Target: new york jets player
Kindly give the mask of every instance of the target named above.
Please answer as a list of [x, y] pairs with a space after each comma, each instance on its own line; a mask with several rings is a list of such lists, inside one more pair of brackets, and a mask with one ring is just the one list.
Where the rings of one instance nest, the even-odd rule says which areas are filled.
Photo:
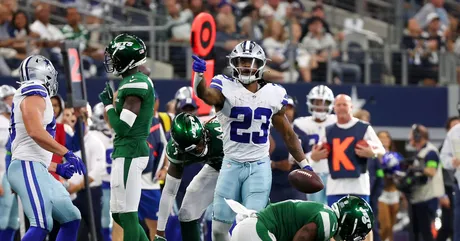
[[[311, 90], [307, 96], [307, 102], [308, 110], [311, 116], [301, 117], [295, 119], [293, 123], [294, 127], [294, 131], [298, 134], [301, 139], [307, 142], [309, 148], [309, 152], [306, 154], [309, 159], [311, 156], [311, 150], [314, 145], [318, 144], [319, 141], [325, 137], [325, 131], [326, 127], [336, 122], [337, 120], [336, 116], [332, 114], [334, 99], [334, 95], [331, 89], [324, 85], [318, 85], [311, 89]], [[317, 162], [311, 161], [310, 162], [315, 171], [321, 178], [324, 184], [325, 188], [319, 192], [312, 194], [307, 194], [308, 200], [326, 204], [327, 202], [326, 196], [327, 178], [329, 172], [327, 159], [323, 159]]]
[[[12, 189], [18, 194], [21, 199], [24, 210], [30, 222], [30, 227], [23, 238], [22, 241], [41, 241], [45, 239], [48, 232], [53, 228], [53, 218], [61, 224], [57, 239], [57, 241], [69, 240], [76, 241], [81, 216], [79, 211], [72, 203], [69, 194], [62, 184], [51, 175], [48, 170], [54, 171], [59, 175], [67, 179], [71, 177], [76, 170], [83, 175], [86, 170], [80, 158], [54, 140], [56, 122], [50, 97], [56, 95], [58, 86], [56, 70], [49, 60], [40, 55], [34, 55], [27, 57], [20, 65], [20, 86], [14, 95], [12, 107], [10, 134], [12, 145], [12, 160], [7, 173]], [[53, 153], [64, 157], [68, 163], [62, 164], [51, 163]]]
[[154, 106], [154, 86], [150, 78], [139, 71], [138, 67], [146, 62], [146, 47], [143, 41], [134, 35], [120, 34], [114, 38], [106, 48], [106, 56], [105, 63], [107, 72], [112, 73], [123, 78], [118, 87], [118, 94], [114, 98], [112, 90], [108, 84], [99, 97], [105, 107], [110, 125], [115, 132], [111, 180], [111, 195], [110, 208], [114, 221], [124, 229], [124, 241], [149, 240], [138, 221], [138, 209], [141, 193], [141, 175], [148, 162], [149, 156], [149, 150], [147, 139], [152, 121]]
[[266, 206], [271, 186], [271, 169], [269, 155], [269, 143], [268, 139], [271, 123], [280, 132], [291, 154], [302, 168], [311, 169], [297, 137], [285, 115], [284, 107], [287, 103], [286, 92], [284, 88], [276, 84], [265, 84], [262, 78], [266, 62], [264, 50], [253, 41], [243, 41], [234, 48], [228, 57], [230, 66], [232, 70], [232, 76], [218, 75], [213, 78], [210, 87], [206, 87], [203, 77], [203, 73], [206, 69], [206, 62], [194, 55], [193, 71], [195, 71], [194, 90], [198, 97], [206, 103], [215, 107], [220, 124], [221, 123], [224, 134], [224, 157], [221, 171], [217, 182], [214, 200], [212, 231], [214, 241], [224, 241], [229, 240], [228, 232], [234, 220], [235, 215], [223, 199], [231, 199], [241, 202], [249, 208], [258, 211]]
[[185, 166], [195, 163], [201, 162], [206, 164], [201, 170], [193, 179], [187, 188], [186, 193], [179, 212], [179, 219], [181, 223], [181, 230], [183, 238], [190, 241], [200, 241], [200, 227], [198, 220], [202, 215], [208, 206], [212, 203], [216, 184], [223, 157], [223, 133], [219, 122], [215, 119], [210, 120], [202, 125], [200, 121], [196, 116], [186, 113], [179, 113], [172, 122], [171, 138], [167, 146], [167, 156], [170, 163], [164, 189], [161, 197], [160, 204], [157, 241], [164, 240], [164, 233], [168, 217], [178, 191]]
[[101, 219], [102, 233], [104, 241], [111, 241], [111, 223], [112, 219], [110, 213], [110, 177], [112, 166], [112, 160], [111, 155], [113, 151], [113, 134], [111, 129], [107, 123], [107, 116], [105, 112], [104, 106], [102, 102], [100, 102], [93, 107], [93, 112], [91, 117], [92, 123], [90, 130], [101, 140], [104, 145], [106, 149], [106, 172], [102, 176], [102, 190], [103, 194], [102, 199], [102, 215]]
[[230, 201], [228, 202], [236, 212], [242, 212], [239, 210], [245, 210], [241, 214], [246, 217], [237, 224], [232, 233], [231, 241], [326, 241], [332, 238], [336, 241], [363, 241], [372, 228], [374, 219], [373, 213], [371, 208], [365, 200], [355, 196], [347, 196], [342, 198], [330, 207], [321, 203], [309, 201], [289, 200], [272, 204], [259, 212], [255, 213], [245, 209], [244, 207], [234, 208], [236, 203]]

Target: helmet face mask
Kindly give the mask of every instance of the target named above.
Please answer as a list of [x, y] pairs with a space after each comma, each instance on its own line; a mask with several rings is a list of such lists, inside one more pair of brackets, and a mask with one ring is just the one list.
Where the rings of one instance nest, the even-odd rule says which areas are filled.
[[332, 90], [326, 86], [322, 85], [314, 87], [307, 96], [307, 102], [308, 110], [313, 117], [322, 121], [326, 119], [328, 115], [332, 113], [334, 100], [334, 96]]
[[229, 59], [229, 66], [232, 70], [233, 79], [234, 77], [243, 84], [250, 84], [258, 80], [262, 79], [265, 66], [267, 61], [263, 49], [256, 43], [252, 41], [243, 41], [234, 48], [228, 57]]

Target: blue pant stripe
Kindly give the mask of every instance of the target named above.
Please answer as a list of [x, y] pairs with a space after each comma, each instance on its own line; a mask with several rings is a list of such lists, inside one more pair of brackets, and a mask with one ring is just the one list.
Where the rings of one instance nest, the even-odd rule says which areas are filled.
[[47, 221], [46, 216], [45, 205], [41, 191], [37, 180], [32, 162], [29, 162], [29, 163], [31, 170], [33, 180], [37, 191], [40, 204], [40, 205], [42, 212], [44, 227], [44, 229], [48, 229]]
[[25, 161], [21, 161], [22, 168], [23, 172], [23, 176], [25, 181], [26, 188], [28, 193], [29, 200], [31, 204], [35, 218], [38, 228], [43, 228], [39, 226], [41, 225], [40, 224], [38, 216], [37, 208], [35, 205], [35, 203], [30, 186], [27, 175], [26, 168], [25, 164], [26, 165]]

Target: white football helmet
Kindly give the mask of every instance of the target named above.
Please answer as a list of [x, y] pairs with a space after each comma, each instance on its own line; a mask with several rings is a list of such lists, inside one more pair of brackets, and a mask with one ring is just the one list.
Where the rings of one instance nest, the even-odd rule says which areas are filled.
[[334, 95], [331, 89], [324, 85], [317, 85], [311, 90], [307, 96], [307, 102], [308, 110], [312, 115], [314, 117], [321, 120], [325, 120], [330, 113], [331, 113], [333, 109], [334, 99]]
[[0, 86], [0, 100], [2, 100], [6, 97], [11, 96], [15, 94], [16, 90], [14, 87], [7, 85], [4, 85]]
[[193, 96], [193, 88], [190, 86], [185, 86], [183, 87], [182, 87], [178, 90], [177, 90], [175, 94], [175, 98], [178, 102], [184, 99], [188, 98], [192, 98]]
[[229, 59], [229, 65], [232, 70], [232, 76], [237, 79], [243, 84], [249, 84], [258, 80], [262, 79], [265, 66], [267, 60], [263, 48], [253, 41], [246, 40], [238, 44], [232, 51], [228, 57]]
[[41, 55], [31, 55], [22, 61], [20, 68], [20, 80], [19, 84], [23, 85], [22, 84], [26, 82], [33, 81], [38, 81], [42, 82], [43, 86], [48, 90], [50, 97], [55, 96], [58, 90], [57, 74], [58, 74], [53, 65], [48, 59]]
[[91, 128], [97, 130], [101, 131], [105, 129], [107, 129], [107, 124], [104, 118], [105, 109], [103, 103], [101, 102], [99, 103], [98, 103], [93, 107], [92, 114], [90, 118], [92, 122]]

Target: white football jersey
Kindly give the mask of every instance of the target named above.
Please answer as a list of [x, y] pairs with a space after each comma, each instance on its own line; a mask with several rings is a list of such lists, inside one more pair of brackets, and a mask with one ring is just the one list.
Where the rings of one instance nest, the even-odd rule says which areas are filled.
[[[317, 144], [321, 140], [325, 138], [325, 131], [326, 127], [332, 124], [336, 123], [337, 119], [335, 114], [329, 114], [323, 122], [319, 123], [314, 121], [314, 116], [300, 117], [295, 119], [293, 123], [294, 127], [294, 130], [298, 131], [299, 130], [305, 134], [309, 137], [307, 145], [311, 147], [312, 146]], [[312, 162], [310, 163], [314, 171], [318, 173], [329, 173], [328, 164], [327, 159], [323, 159], [318, 162]], [[311, 154], [311, 150], [307, 155], [307, 156]]]
[[90, 132], [92, 132], [94, 136], [95, 136], [104, 144], [106, 156], [106, 161], [105, 166], [106, 166], [104, 174], [102, 176], [102, 181], [105, 182], [110, 182], [110, 177], [112, 162], [111, 155], [113, 151], [113, 136], [111, 132], [109, 136], [108, 134], [110, 133], [104, 133], [100, 131], [94, 130]]
[[256, 161], [269, 156], [269, 138], [271, 122], [271, 117], [284, 107], [283, 106], [287, 104], [286, 91], [282, 86], [270, 83], [261, 88], [255, 93], [250, 92], [238, 81], [224, 75], [216, 75], [212, 81], [210, 87], [220, 90], [225, 97], [224, 107], [216, 114], [224, 132], [224, 137], [223, 141], [225, 158], [240, 162], [249, 162]]
[[3, 177], [6, 172], [6, 159], [5, 161], [6, 154], [6, 145], [8, 141], [8, 137], [9, 137], [8, 131], [10, 124], [9, 119], [2, 114], [0, 114], [0, 183], [3, 179]]
[[44, 129], [54, 138], [56, 127], [56, 122], [50, 97], [45, 87], [39, 82], [30, 81], [21, 85], [14, 95], [12, 108], [10, 136], [12, 143], [12, 160], [20, 160], [42, 162], [47, 168], [50, 164], [53, 153], [50, 152], [40, 147], [28, 134], [25, 128], [20, 106], [23, 100], [28, 96], [37, 95], [44, 98], [46, 105], [43, 117], [43, 123], [41, 123]]

